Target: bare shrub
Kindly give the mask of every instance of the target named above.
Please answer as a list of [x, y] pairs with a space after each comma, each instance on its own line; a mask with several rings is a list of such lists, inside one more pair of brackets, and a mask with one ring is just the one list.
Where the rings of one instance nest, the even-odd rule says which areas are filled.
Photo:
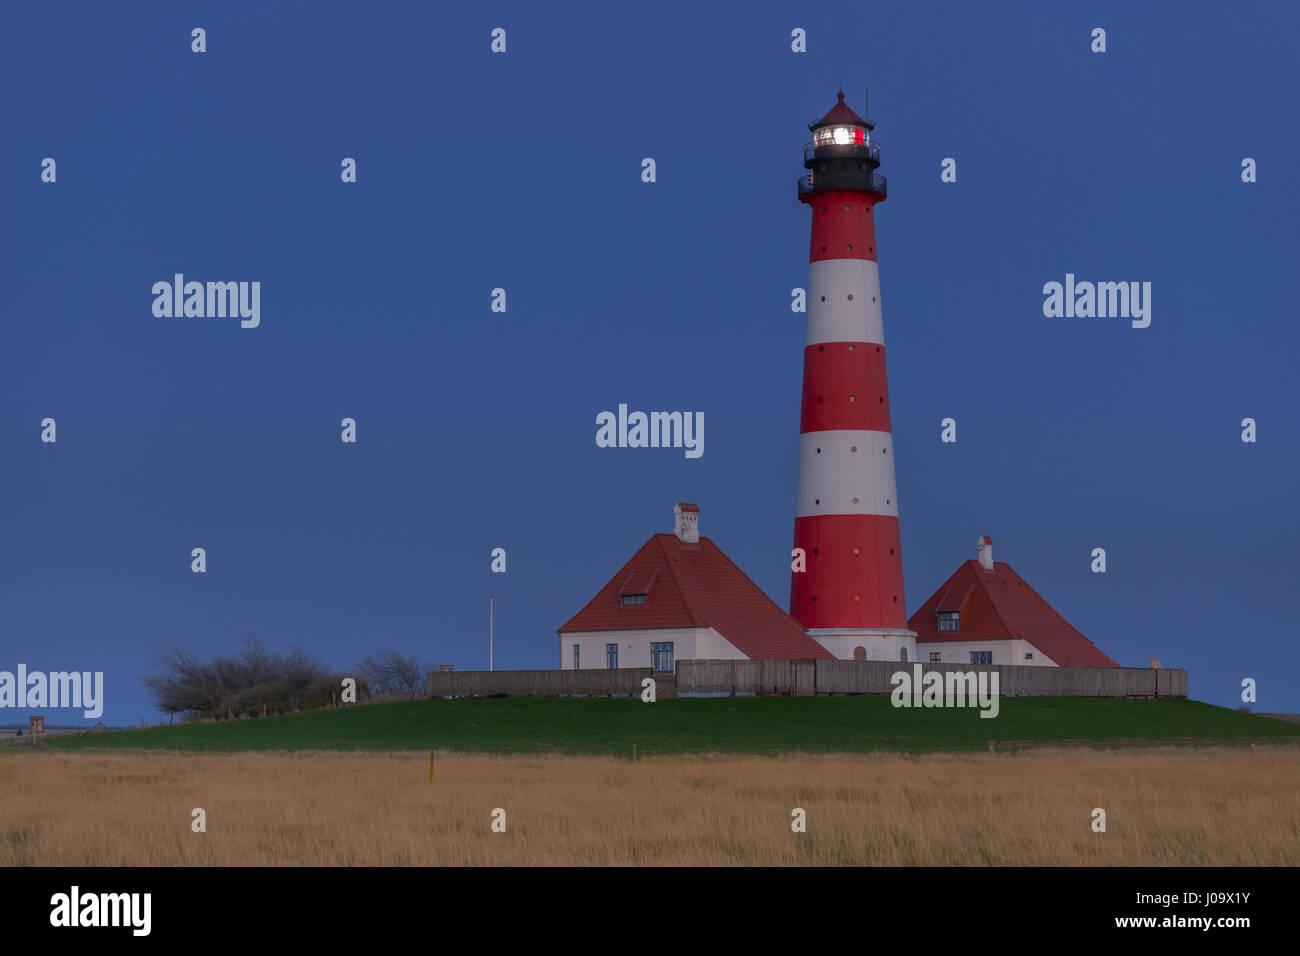
[[340, 678], [296, 647], [281, 655], [268, 652], [259, 640], [251, 637], [240, 652], [203, 661], [193, 654], [174, 648], [163, 654], [160, 663], [162, 673], [144, 677], [147, 693], [159, 711], [170, 714], [180, 714], [189, 719], [218, 719], [240, 716], [253, 716], [319, 707], [331, 703], [340, 685]]
[[361, 658], [356, 665], [359, 687], [364, 680], [369, 699], [377, 701], [386, 700], [408, 700], [419, 699], [425, 696], [427, 672], [433, 669], [431, 664], [423, 663], [413, 656], [405, 656], [394, 650], [390, 650]]

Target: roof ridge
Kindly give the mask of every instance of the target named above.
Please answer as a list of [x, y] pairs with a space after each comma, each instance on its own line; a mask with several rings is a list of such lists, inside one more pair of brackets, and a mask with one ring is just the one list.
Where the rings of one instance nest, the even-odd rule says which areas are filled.
[[[629, 567], [651, 542], [653, 538], [647, 541], [633, 553], [611, 580], [628, 570], [628, 574], [623, 577], [619, 586], [620, 590], [629, 578], [631, 573]], [[594, 606], [605, 589], [601, 588], [593, 596], [578, 612], [570, 617], [568, 621], [572, 621]], [[557, 633], [562, 630], [562, 626], [556, 629]]]
[[[728, 555], [719, 548], [710, 540], [709, 543], [714, 546], [723, 559], [734, 568], [741, 577], [755, 588], [755, 589], [769, 604], [783, 615], [789, 617], [793, 621], [794, 619], [783, 609], [737, 565], [732, 561]], [[803, 630], [803, 626], [799, 624], [800, 629]], [[703, 538], [700, 540], [709, 540]]]
[[[976, 559], [967, 559], [966, 564], [978, 566], [974, 570], [976, 580], [987, 599], [997, 620], [1008, 633], [1017, 639], [1026, 640], [1021, 634], [1010, 627], [999, 609], [996, 601], [980, 573], [982, 567]], [[1003, 566], [1015, 574], [1014, 570], [1006, 562], [1002, 562]], [[996, 561], [994, 572], [996, 574]]]
[[[1109, 656], [1099, 649], [1095, 643], [1082, 632], [1068, 621], [1056, 610], [1055, 606], [1048, 602], [1026, 581], [1017, 573], [1016, 576], [1021, 582], [1043, 605], [1047, 607], [1050, 612], [1055, 615], [1057, 619], [1068, 628], [1080, 637], [1091, 646], [1100, 653], [1109, 658]], [[1033, 644], [1033, 641], [1026, 638], [1029, 643]], [[1037, 648], [1039, 645], [1033, 645]], [[1011, 570], [1015, 573], [1014, 569]]]
[[[674, 567], [674, 562], [666, 549], [666, 537], [672, 537], [675, 541], [677, 535], [663, 532], [654, 534], [653, 538], [657, 543], [666, 568], [673, 581], [674, 589], [677, 593], [683, 609], [689, 618], [695, 626], [712, 626], [708, 624], [701, 625], [699, 616], [688, 600], [683, 587]], [[700, 541], [709, 540], [701, 536]]]

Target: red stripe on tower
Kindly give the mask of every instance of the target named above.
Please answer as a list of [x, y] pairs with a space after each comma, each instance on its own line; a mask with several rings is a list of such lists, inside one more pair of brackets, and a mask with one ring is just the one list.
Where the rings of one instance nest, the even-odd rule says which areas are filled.
[[804, 166], [810, 171], [798, 184], [798, 198], [812, 208], [809, 279], [794, 547], [804, 550], [806, 570], [792, 572], [790, 613], [814, 638], [839, 658], [915, 660], [915, 633], [907, 629], [873, 208], [886, 198], [886, 180], [876, 172], [880, 151], [870, 135], [875, 126], [848, 107], [840, 91], [837, 104], [821, 119], [809, 125], [815, 139], [804, 147]]

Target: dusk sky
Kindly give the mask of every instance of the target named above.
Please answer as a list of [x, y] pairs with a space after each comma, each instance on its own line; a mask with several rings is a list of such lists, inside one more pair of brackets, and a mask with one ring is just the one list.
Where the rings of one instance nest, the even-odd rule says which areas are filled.
[[[106, 725], [157, 721], [141, 680], [172, 645], [210, 657], [256, 636], [276, 652], [297, 645], [343, 673], [362, 655], [390, 648], [465, 670], [488, 666], [488, 595], [494, 594], [497, 668], [556, 667], [558, 629], [654, 533], [671, 531], [674, 501], [699, 503], [702, 530], [780, 605], [788, 607], [805, 315], [791, 312], [791, 290], [808, 285], [809, 211], [795, 199], [809, 123], [832, 107], [839, 86], [859, 113], [866, 86], [889, 194], [876, 216], [907, 605], [911, 613], [975, 550], [979, 534], [1071, 623], [1122, 665], [1186, 667], [1193, 698], [1238, 707], [1244, 677], [1258, 681], [1257, 712], [1300, 711], [1298, 632], [1300, 413], [1296, 303], [1299, 7], [1293, 3], [915, 4], [818, 3], [561, 5], [131, 3], [6, 5], [0, 13], [0, 79], [6, 92], [0, 168], [0, 669], [104, 671]], [[596, 447], [596, 415], [619, 407], [704, 413], [704, 451]], [[244, 329], [237, 318], [155, 317], [151, 287], [180, 273], [189, 281], [260, 281], [260, 325]], [[1045, 317], [1043, 285], [1075, 280], [1151, 282], [1151, 319]], [[41, 710], [52, 723], [84, 723], [80, 710]], [[957, 443], [939, 441], [943, 418], [957, 420]], [[342, 418], [357, 420], [356, 444], [340, 441]], [[507, 549], [507, 573], [489, 571], [495, 547]], [[42, 419], [57, 421], [57, 443], [41, 442]], [[206, 29], [206, 53], [191, 52], [192, 28]], [[356, 159], [357, 182], [340, 181], [343, 158]], [[207, 573], [190, 572], [195, 547], [206, 549]], [[1107, 572], [1091, 572], [1093, 548], [1105, 548]], [[506, 289], [507, 312], [490, 311], [494, 288]], [[807, 53], [791, 51], [793, 29], [807, 31]], [[1095, 27], [1106, 29], [1106, 53], [1090, 51]], [[655, 159], [657, 182], [642, 183], [643, 158]], [[1257, 442], [1242, 442], [1242, 419], [1257, 422]], [[489, 50], [496, 27], [506, 30], [506, 53]], [[56, 182], [41, 182], [44, 158], [56, 160]], [[957, 182], [939, 179], [947, 157], [956, 160]], [[1241, 181], [1248, 156], [1259, 181]]]

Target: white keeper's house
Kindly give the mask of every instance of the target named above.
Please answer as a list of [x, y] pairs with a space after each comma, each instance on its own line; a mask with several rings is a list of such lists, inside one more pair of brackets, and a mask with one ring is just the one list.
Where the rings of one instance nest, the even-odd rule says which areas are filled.
[[653, 535], [579, 613], [558, 629], [560, 666], [563, 670], [651, 666], [655, 672], [673, 672], [676, 659], [827, 659], [833, 656], [775, 603], [708, 538], [699, 536], [699, 507], [679, 502], [674, 508], [674, 532]]
[[908, 620], [909, 628], [917, 633], [917, 654], [922, 662], [1007, 664], [1072, 667], [1120, 666], [1052, 608], [1009, 564], [993, 561], [991, 537], [981, 536], [978, 540], [978, 559], [965, 561]]

